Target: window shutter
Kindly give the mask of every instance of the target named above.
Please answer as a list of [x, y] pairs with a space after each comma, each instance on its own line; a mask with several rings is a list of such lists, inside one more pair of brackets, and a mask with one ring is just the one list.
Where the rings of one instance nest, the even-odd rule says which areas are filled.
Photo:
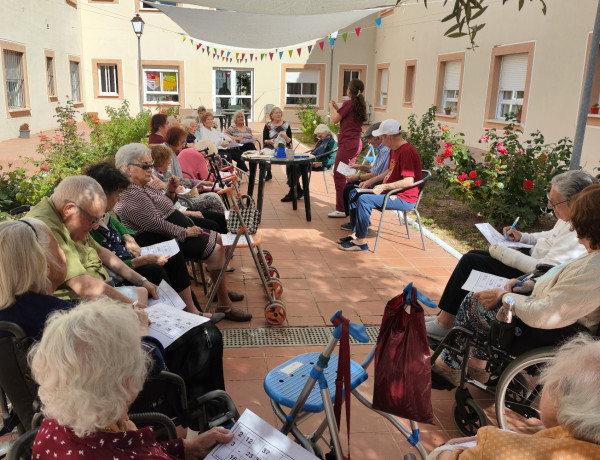
[[317, 70], [288, 71], [286, 73], [286, 83], [319, 83], [319, 71]]
[[382, 68], [381, 75], [380, 88], [380, 92], [385, 93], [387, 93], [388, 89], [388, 75], [389, 71], [387, 68], [383, 69]]
[[505, 55], [502, 59], [499, 87], [499, 91], [525, 91], [525, 85], [528, 60], [528, 53], [521, 53], [519, 54]]
[[445, 65], [444, 90], [459, 90], [460, 79], [461, 67], [461, 61], [457, 60], [453, 61], [447, 61]]

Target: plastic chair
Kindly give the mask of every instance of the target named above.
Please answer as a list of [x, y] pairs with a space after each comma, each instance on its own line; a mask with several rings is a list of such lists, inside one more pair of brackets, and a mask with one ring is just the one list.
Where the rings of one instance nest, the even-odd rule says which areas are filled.
[[[338, 153], [337, 152], [338, 148], [337, 147], [334, 149], [315, 156], [315, 162], [319, 162], [320, 160], [321, 159], [332, 154]], [[322, 171], [327, 194], [329, 193], [328, 188], [326, 173], [326, 172], [330, 170], [329, 168], [323, 168]], [[310, 172], [309, 170], [309, 179], [312, 172], [312, 168]], [[308, 153], [313, 153], [314, 149], [313, 151], [309, 151]]]
[[[383, 206], [374, 208], [382, 213], [377, 232], [373, 253], [376, 253], [377, 246], [381, 231], [388, 200], [390, 196], [402, 191], [410, 189], [415, 187], [419, 187], [419, 194], [414, 208], [408, 211], [414, 211], [416, 215], [424, 251], [426, 250], [425, 238], [423, 232], [422, 224], [418, 208], [426, 183], [431, 177], [431, 172], [427, 170], [422, 170], [422, 179], [416, 182], [411, 187], [400, 188], [392, 190], [387, 193], [383, 203]], [[407, 236], [410, 240], [410, 234], [409, 225], [406, 216], [407, 211], [396, 211], [400, 225], [402, 225], [402, 219], [403, 221], [407, 232]]]

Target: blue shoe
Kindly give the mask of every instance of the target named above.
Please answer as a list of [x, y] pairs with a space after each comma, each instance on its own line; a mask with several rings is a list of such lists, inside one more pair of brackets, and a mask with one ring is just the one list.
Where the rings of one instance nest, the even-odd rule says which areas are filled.
[[342, 224], [340, 228], [343, 230], [349, 231], [353, 231], [352, 224], [349, 222]]
[[355, 239], [353, 236], [349, 236], [345, 237], [338, 239], [338, 244], [341, 244], [351, 242]]
[[344, 243], [340, 244], [339, 249], [345, 251], [369, 251], [368, 244], [366, 243], [360, 245], [353, 242], [346, 242], [348, 243]]

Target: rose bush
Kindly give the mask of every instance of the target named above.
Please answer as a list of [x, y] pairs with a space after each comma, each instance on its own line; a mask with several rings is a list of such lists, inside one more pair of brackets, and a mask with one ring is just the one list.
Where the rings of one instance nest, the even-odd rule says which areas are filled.
[[479, 213], [485, 220], [498, 225], [513, 221], [518, 215], [520, 219], [519, 226], [525, 229], [533, 224], [546, 207], [546, 194], [552, 177], [568, 170], [573, 143], [565, 137], [556, 143], [547, 144], [541, 131], [532, 132], [527, 139], [522, 139], [523, 133], [513, 120], [508, 120], [506, 125], [502, 130], [490, 129], [478, 141], [487, 147], [486, 151], [480, 154], [471, 153], [465, 145], [463, 133], [453, 134], [448, 130], [443, 132], [445, 152], [442, 156], [438, 171], [445, 181], [453, 195], [463, 201], [468, 203], [473, 211]]

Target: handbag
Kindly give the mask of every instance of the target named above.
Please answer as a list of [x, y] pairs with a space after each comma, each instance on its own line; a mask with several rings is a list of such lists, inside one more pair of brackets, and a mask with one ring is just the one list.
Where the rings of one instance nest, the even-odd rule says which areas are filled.
[[434, 422], [431, 400], [431, 378], [430, 355], [424, 320], [424, 313], [421, 303], [428, 305], [433, 303], [423, 295], [419, 296], [416, 288], [410, 283], [405, 288], [402, 293], [389, 301], [386, 305], [376, 346], [374, 380], [373, 408], [385, 412], [418, 422], [433, 424]]
[[[239, 209], [244, 225], [246, 226], [250, 234], [256, 234], [260, 220], [260, 212], [257, 208], [253, 199], [247, 195], [242, 195], [240, 202]], [[237, 212], [231, 210], [227, 224], [227, 228], [230, 233], [237, 233], [242, 226], [242, 223]]]

